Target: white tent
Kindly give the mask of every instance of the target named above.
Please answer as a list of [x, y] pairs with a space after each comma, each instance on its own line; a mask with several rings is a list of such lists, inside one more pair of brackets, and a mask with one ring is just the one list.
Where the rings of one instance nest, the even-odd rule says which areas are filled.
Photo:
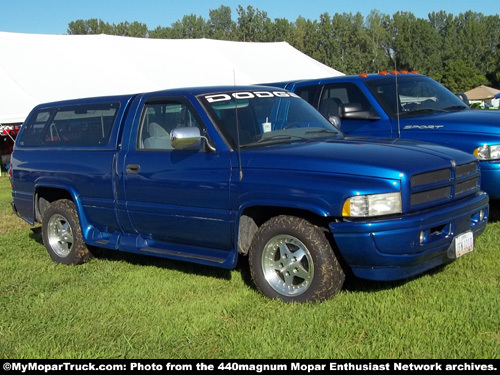
[[199, 39], [178, 40], [133, 38], [103, 35], [49, 35], [0, 32], [0, 124], [22, 122], [33, 107], [39, 103], [72, 98], [153, 91], [177, 87], [182, 87], [233, 84], [251, 84], [342, 75], [339, 71], [328, 67], [300, 52], [284, 42], [274, 43], [252, 43]]

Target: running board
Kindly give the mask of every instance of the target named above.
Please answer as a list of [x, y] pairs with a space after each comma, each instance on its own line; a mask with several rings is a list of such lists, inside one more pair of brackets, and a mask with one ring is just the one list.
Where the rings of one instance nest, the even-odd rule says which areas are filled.
[[151, 247], [145, 247], [140, 249], [140, 251], [153, 253], [160, 254], [171, 257], [184, 259], [205, 261], [206, 262], [218, 263], [220, 264], [224, 263], [226, 259], [221, 259], [221, 258], [202, 255], [182, 252], [162, 249]]

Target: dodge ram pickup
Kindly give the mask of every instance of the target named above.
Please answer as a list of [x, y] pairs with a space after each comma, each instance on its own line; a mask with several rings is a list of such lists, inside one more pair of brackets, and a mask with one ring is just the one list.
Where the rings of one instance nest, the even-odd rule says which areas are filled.
[[224, 87], [175, 89], [152, 93], [81, 99], [37, 105], [27, 118], [18, 135], [12, 156], [10, 173], [14, 211], [32, 226], [40, 222], [44, 244], [52, 260], [66, 264], [79, 264], [90, 258], [95, 247], [169, 258], [224, 268], [235, 268], [239, 255], [247, 256], [253, 283], [263, 295], [289, 302], [317, 301], [333, 297], [342, 287], [347, 273], [373, 280], [395, 280], [409, 277], [454, 260], [473, 250], [475, 238], [486, 226], [489, 206], [487, 194], [480, 190], [480, 174], [477, 158], [470, 154], [446, 147], [402, 140], [348, 138], [305, 101], [292, 92], [272, 87]]
[[344, 133], [351, 136], [368, 136], [410, 139], [435, 143], [454, 148], [473, 154], [478, 158], [482, 176], [482, 190], [488, 193], [491, 199], [500, 199], [500, 111], [472, 110], [454, 94], [436, 81], [424, 75], [404, 71], [398, 72], [371, 74], [361, 74], [357, 76], [343, 76], [321, 79], [274, 83], [270, 85], [288, 89], [296, 93], [315, 107], [328, 119], [339, 126]]

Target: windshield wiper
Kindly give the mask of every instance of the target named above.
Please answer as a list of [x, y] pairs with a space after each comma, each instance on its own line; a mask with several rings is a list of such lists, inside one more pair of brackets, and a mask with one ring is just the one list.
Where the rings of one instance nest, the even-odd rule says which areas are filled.
[[284, 140], [288, 140], [297, 139], [302, 140], [306, 140], [308, 139], [300, 136], [290, 135], [273, 135], [275, 136], [263, 137], [255, 143], [263, 143], [275, 141]]
[[442, 109], [428, 108], [420, 108], [422, 109], [417, 109], [400, 113], [400, 116], [403, 117], [412, 116], [412, 115], [428, 113], [439, 112], [446, 112], [446, 111]]
[[307, 134], [325, 134], [333, 135], [337, 138], [338, 138], [344, 135], [343, 134], [337, 131], [334, 131], [326, 129], [321, 129], [323, 130], [308, 131], [304, 133]]
[[271, 143], [279, 143], [282, 141], [290, 141], [295, 140], [308, 141], [308, 139], [303, 137], [291, 135], [276, 135], [274, 136], [264, 137], [256, 141], [239, 146], [242, 148], [255, 146], [260, 144]]
[[444, 110], [448, 111], [457, 110], [464, 110], [468, 107], [461, 105], [454, 105], [456, 106], [452, 106], [444, 108]]

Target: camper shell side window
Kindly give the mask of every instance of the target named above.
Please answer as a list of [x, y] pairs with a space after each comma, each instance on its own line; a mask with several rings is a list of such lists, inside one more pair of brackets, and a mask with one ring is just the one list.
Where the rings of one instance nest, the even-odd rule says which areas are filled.
[[108, 145], [113, 126], [120, 104], [118, 103], [105, 103], [103, 104], [90, 104], [59, 107], [46, 109], [41, 109], [32, 115], [26, 124], [19, 141], [19, 146], [30, 147], [53, 147], [70, 146], [74, 147], [83, 146], [103, 146]]

